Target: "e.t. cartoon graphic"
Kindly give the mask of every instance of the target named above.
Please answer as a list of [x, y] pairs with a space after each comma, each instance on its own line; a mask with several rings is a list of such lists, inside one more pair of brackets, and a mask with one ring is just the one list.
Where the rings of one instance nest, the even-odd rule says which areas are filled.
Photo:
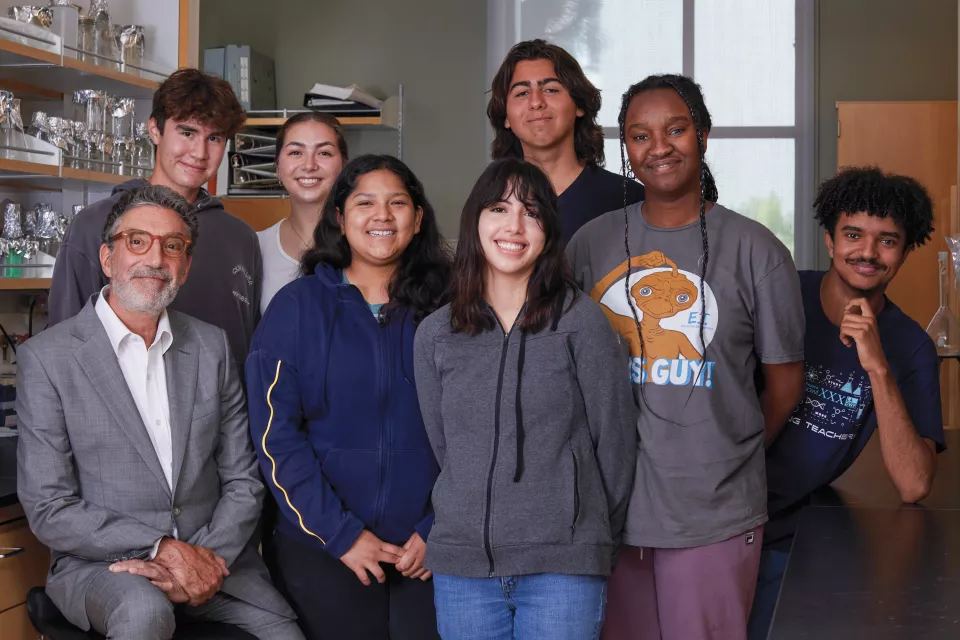
[[[642, 313], [641, 325], [643, 338], [642, 353], [644, 369], [649, 376], [651, 364], [658, 359], [675, 359], [681, 356], [689, 360], [700, 360], [701, 353], [682, 332], [661, 327], [660, 322], [692, 307], [699, 297], [698, 287], [684, 275], [678, 272], [677, 265], [658, 250], [630, 259], [630, 268], [648, 269], [664, 266], [670, 267], [671, 271], [659, 271], [643, 276], [631, 287], [631, 294], [636, 306]], [[629, 344], [631, 356], [641, 357], [641, 344], [633, 317], [620, 315], [601, 303], [603, 309], [612, 325]], [[628, 267], [626, 262], [597, 283], [589, 295], [598, 302], [611, 285], [626, 274]]]

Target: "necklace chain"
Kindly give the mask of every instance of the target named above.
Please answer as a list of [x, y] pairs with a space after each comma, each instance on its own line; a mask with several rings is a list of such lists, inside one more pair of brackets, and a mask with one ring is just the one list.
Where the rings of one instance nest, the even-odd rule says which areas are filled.
[[285, 219], [287, 220], [289, 226], [294, 232], [300, 240], [304, 247], [309, 247], [309, 243], [306, 242], [303, 237], [298, 231], [295, 226], [289, 218]]

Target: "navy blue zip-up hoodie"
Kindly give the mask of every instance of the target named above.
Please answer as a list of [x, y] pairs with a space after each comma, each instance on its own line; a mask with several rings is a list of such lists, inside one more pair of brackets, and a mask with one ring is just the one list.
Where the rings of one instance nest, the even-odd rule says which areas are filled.
[[434, 520], [430, 497], [439, 469], [425, 432], [414, 383], [413, 352], [415, 329], [412, 311], [396, 311], [388, 324], [380, 325], [357, 288], [342, 282], [342, 271], [321, 264], [315, 274], [295, 280], [276, 293], [256, 331], [246, 365], [250, 428], [261, 467], [282, 513], [277, 529], [286, 534], [341, 558], [365, 528], [386, 542], [402, 546], [416, 530], [425, 541]]

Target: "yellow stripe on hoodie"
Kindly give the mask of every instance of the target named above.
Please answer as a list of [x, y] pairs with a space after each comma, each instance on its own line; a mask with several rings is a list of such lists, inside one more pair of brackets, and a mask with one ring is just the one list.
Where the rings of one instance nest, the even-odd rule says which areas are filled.
[[267, 392], [266, 401], [270, 410], [270, 415], [267, 427], [263, 435], [261, 443], [264, 452], [271, 462], [272, 466], [272, 480], [277, 487], [283, 492], [287, 503], [290, 508], [297, 516], [301, 529], [306, 533], [316, 538], [326, 545], [326, 542], [318, 535], [308, 529], [305, 525], [301, 514], [292, 503], [286, 490], [278, 481], [276, 475], [277, 465], [275, 460], [269, 452], [267, 448], [267, 438], [271, 428], [274, 416], [274, 410], [271, 400], [271, 396], [274, 388], [278, 382], [282, 363], [282, 360], [277, 362], [277, 367], [274, 381], [270, 386]]

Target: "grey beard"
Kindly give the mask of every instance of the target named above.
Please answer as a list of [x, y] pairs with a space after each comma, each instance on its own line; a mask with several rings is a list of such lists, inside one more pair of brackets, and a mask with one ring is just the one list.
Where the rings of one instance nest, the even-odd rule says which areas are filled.
[[140, 292], [133, 284], [131, 279], [121, 282], [111, 283], [111, 293], [116, 295], [120, 304], [125, 308], [134, 312], [154, 315], [158, 315], [171, 304], [178, 292], [180, 286], [172, 280], [167, 282], [163, 288], [153, 297], [149, 297]]

